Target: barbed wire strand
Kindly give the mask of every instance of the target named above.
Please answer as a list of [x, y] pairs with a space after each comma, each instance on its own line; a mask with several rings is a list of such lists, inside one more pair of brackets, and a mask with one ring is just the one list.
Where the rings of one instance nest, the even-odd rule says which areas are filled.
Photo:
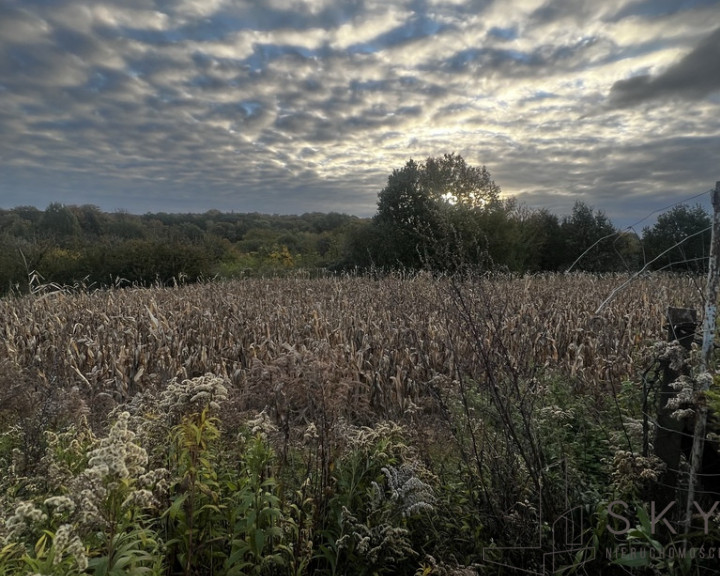
[[712, 193], [714, 189], [711, 189], [695, 195], [685, 198], [667, 206], [663, 208], [657, 209], [651, 212], [643, 218], [627, 227], [623, 230], [636, 226], [649, 218], [653, 215], [659, 212], [663, 212], [692, 200]]
[[644, 272], [648, 269], [648, 267], [669, 252], [675, 249], [686, 241], [694, 237], [705, 233], [712, 229], [712, 226], [709, 227], [689, 235], [671, 247], [661, 253], [656, 257], [648, 262], [637, 272], [619, 286], [613, 290], [610, 294], [600, 305], [595, 312], [596, 315], [599, 314], [603, 307], [612, 300], [617, 293], [628, 285]]
[[[566, 271], [567, 274], [574, 268], [577, 263], [581, 260], [596, 246], [603, 241], [616, 236], [619, 237], [627, 231], [629, 230], [639, 237], [639, 235], [633, 228], [657, 213], [663, 212], [692, 200], [703, 196], [712, 193], [713, 189], [708, 190], [680, 200], [663, 208], [654, 210], [638, 221], [622, 229], [602, 237], [596, 241], [589, 247], [570, 265]], [[673, 247], [674, 249], [677, 245]]]

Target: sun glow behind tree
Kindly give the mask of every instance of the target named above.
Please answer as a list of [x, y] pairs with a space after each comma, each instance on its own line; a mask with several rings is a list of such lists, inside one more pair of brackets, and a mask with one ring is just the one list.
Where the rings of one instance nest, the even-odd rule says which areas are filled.
[[422, 163], [410, 159], [404, 167], [393, 171], [385, 188], [379, 193], [377, 214], [374, 221], [392, 254], [389, 264], [415, 268], [428, 266], [446, 268], [450, 261], [472, 261], [478, 263], [484, 259], [480, 254], [486, 252], [487, 239], [486, 234], [487, 218], [495, 207], [500, 208], [499, 187], [491, 178], [486, 168], [469, 166], [460, 155], [446, 154], [441, 157], [430, 157]]

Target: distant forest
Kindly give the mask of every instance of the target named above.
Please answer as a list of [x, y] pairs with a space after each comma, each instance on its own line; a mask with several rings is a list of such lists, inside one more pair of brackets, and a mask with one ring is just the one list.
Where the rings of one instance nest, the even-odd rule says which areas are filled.
[[313, 270], [328, 268], [343, 261], [347, 238], [355, 229], [368, 223], [356, 217], [339, 214], [306, 214], [298, 216], [223, 213], [214, 210], [201, 214], [174, 214], [162, 213], [135, 215], [124, 212], [107, 213], [92, 205], [68, 206], [54, 202], [43, 211], [29, 206], [0, 211], [0, 290], [24, 292], [36, 285], [53, 283], [64, 286], [120, 286], [182, 283], [217, 277], [228, 278], [249, 275], [279, 274], [298, 269]]
[[[287, 274], [296, 271], [313, 274], [428, 268], [454, 270], [460, 265], [483, 269], [514, 272], [566, 271], [616, 272], [637, 270], [654, 260], [647, 269], [703, 271], [708, 253], [710, 217], [699, 205], [693, 208], [680, 205], [662, 215], [653, 227], [645, 228], [642, 235], [616, 230], [604, 214], [578, 202], [570, 215], [559, 217], [544, 210], [533, 211], [505, 199], [463, 214], [464, 221], [454, 221], [450, 228], [439, 222], [430, 227], [416, 219], [389, 219], [383, 214], [382, 192], [377, 216], [365, 219], [337, 213], [309, 213], [297, 216], [208, 212], [200, 214], [176, 214], [160, 213], [137, 215], [121, 212], [107, 213], [92, 205], [68, 206], [54, 202], [43, 211], [29, 206], [0, 211], [0, 293], [24, 293], [40, 285], [91, 287], [185, 283], [204, 279]], [[403, 228], [403, 221], [411, 222], [413, 229]]]

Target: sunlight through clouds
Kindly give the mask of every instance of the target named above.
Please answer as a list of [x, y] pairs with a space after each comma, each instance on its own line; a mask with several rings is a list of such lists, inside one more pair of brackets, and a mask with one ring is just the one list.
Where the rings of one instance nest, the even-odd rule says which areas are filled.
[[602, 209], [616, 221], [648, 210], [648, 202], [662, 203], [709, 188], [718, 177], [716, 162], [720, 147], [719, 3], [709, 0], [678, 3], [643, 0], [419, 0], [333, 2], [329, 0], [255, 2], [235, 0], [146, 0], [50, 3], [39, 0], [9, 0], [0, 5], [0, 170], [0, 207], [31, 203], [43, 208], [52, 201], [96, 204], [106, 209], [203, 211], [211, 209], [269, 212], [341, 211], [370, 216], [389, 173], [412, 158], [458, 152], [471, 164], [485, 165], [503, 190], [531, 206], [567, 214], [578, 199]]

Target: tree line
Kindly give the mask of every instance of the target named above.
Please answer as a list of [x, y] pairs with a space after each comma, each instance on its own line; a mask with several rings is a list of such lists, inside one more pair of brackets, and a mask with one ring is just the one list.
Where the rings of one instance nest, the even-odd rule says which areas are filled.
[[92, 205], [75, 206], [52, 203], [45, 210], [24, 206], [0, 211], [0, 293], [25, 292], [38, 283], [96, 286], [180, 282], [211, 278], [284, 273], [297, 269], [335, 272], [402, 269], [407, 270], [429, 269], [447, 274], [465, 269], [531, 272], [576, 270], [596, 273], [634, 271], [641, 269], [704, 272], [708, 262], [711, 218], [702, 207], [680, 204], [659, 216], [656, 223], [641, 233], [617, 230], [605, 213], [578, 201], [569, 215], [559, 216], [545, 210], [533, 210], [500, 196], [501, 191], [485, 167], [469, 166], [460, 155], [448, 154], [418, 162], [410, 159], [402, 168], [394, 170], [378, 196], [377, 213], [370, 219], [335, 213], [310, 213], [294, 216], [218, 212], [213, 210], [200, 214], [150, 213], [138, 216], [124, 212], [107, 213]]
[[394, 170], [379, 195], [377, 213], [368, 226], [357, 231], [358, 236], [350, 242], [350, 262], [364, 266], [374, 264], [381, 267], [430, 268], [449, 272], [459, 267], [503, 270], [515, 272], [564, 271], [570, 269], [589, 272], [624, 272], [642, 269], [702, 272], [706, 270], [709, 251], [711, 218], [699, 204], [693, 207], [681, 204], [660, 215], [653, 227], [645, 227], [641, 236], [634, 231], [618, 230], [602, 210], [596, 210], [582, 202], [576, 202], [570, 214], [560, 217], [545, 210], [531, 210], [510, 199], [500, 199], [500, 188], [491, 178], [486, 168], [469, 166], [460, 155], [448, 154], [419, 163], [410, 159], [403, 168]]
[[342, 248], [347, 230], [361, 222], [357, 217], [334, 213], [310, 213], [299, 216], [223, 213], [214, 210], [199, 214], [152, 213], [135, 215], [124, 212], [107, 213], [92, 205], [75, 206], [52, 203], [44, 211], [26, 206], [0, 211], [0, 292], [26, 292], [35, 284], [102, 286], [146, 285], [196, 281], [202, 279], [281, 273], [293, 269], [323, 269], [342, 260]]

